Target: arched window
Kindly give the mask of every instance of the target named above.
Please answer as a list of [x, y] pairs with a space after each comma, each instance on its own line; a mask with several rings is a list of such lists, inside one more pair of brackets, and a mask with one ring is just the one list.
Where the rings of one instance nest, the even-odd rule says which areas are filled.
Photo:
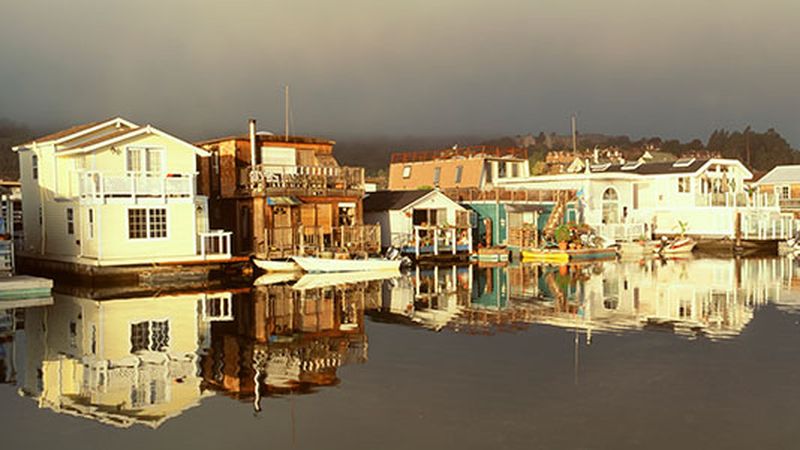
[[602, 199], [602, 211], [603, 215], [602, 218], [604, 223], [610, 224], [619, 223], [619, 201], [617, 192], [613, 187], [609, 187], [604, 191]]

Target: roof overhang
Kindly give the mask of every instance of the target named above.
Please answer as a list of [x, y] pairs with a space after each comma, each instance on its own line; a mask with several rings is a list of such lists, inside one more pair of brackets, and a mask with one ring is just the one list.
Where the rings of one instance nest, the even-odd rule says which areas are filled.
[[210, 156], [210, 152], [180, 139], [147, 124], [146, 126], [134, 129], [127, 133], [87, 146], [80, 146], [73, 148], [56, 152], [56, 156], [68, 156], [78, 154], [89, 153], [106, 147], [114, 144], [144, 135], [153, 134], [172, 141], [181, 146], [194, 152], [199, 156], [204, 157]]

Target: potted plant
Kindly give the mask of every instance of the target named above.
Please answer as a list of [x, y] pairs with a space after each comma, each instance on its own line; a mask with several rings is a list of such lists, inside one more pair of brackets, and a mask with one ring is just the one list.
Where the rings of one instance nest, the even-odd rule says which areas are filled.
[[570, 239], [570, 232], [567, 226], [562, 224], [554, 230], [554, 237], [557, 242], [560, 249], [562, 250], [566, 250], [568, 246], [568, 242]]

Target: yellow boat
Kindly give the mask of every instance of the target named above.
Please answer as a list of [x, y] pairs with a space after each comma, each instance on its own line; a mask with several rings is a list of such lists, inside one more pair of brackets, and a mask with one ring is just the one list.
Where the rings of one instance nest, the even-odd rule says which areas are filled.
[[538, 249], [522, 250], [522, 259], [528, 261], [538, 261], [564, 264], [573, 261], [579, 261], [603, 259], [614, 259], [617, 255], [616, 250], [608, 248], [602, 249], [588, 248], [590, 249], [572, 249], [568, 250], [552, 249]]

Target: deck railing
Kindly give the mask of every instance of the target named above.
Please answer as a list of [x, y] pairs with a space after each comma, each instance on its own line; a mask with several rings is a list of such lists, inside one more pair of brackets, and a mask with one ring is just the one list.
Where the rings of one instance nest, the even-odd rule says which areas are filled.
[[572, 190], [563, 190], [541, 189], [534, 190], [528, 189], [505, 189], [501, 188], [481, 190], [483, 189], [470, 189], [452, 188], [441, 191], [453, 200], [459, 202], [486, 201], [521, 202], [555, 202], [560, 198], [565, 198], [569, 201], [575, 198], [576, 191]]
[[795, 236], [798, 231], [798, 225], [791, 214], [750, 214], [742, 216], [742, 223], [741, 230], [743, 239], [764, 240], [784, 240]]
[[698, 193], [696, 197], [696, 201], [695, 205], [699, 207], [737, 207], [742, 208], [779, 207], [778, 197], [773, 193], [765, 192], [754, 193], [740, 192], [727, 192], [725, 193]]
[[231, 257], [231, 240], [232, 232], [221, 230], [211, 230], [207, 232], [199, 232], [199, 242], [200, 244], [199, 253], [204, 259], [208, 259], [210, 257], [220, 258]]
[[82, 171], [77, 173], [77, 193], [81, 199], [103, 201], [113, 198], [126, 198], [135, 199], [141, 197], [181, 198], [192, 198], [195, 194], [195, 175], [190, 173], [146, 174], [133, 172], [117, 173], [112, 173], [96, 171]]
[[241, 180], [240, 185], [248, 186], [252, 191], [274, 193], [285, 195], [339, 195], [344, 194], [363, 195], [364, 189], [364, 169], [356, 167], [344, 167], [336, 166], [332, 167], [318, 166], [286, 166], [261, 164], [250, 168], [243, 168], [240, 174]]
[[374, 224], [363, 225], [341, 226], [336, 227], [316, 226], [311, 227], [301, 226], [264, 228], [264, 239], [259, 248], [260, 255], [270, 258], [282, 258], [297, 255], [311, 255], [323, 252], [345, 251], [353, 253], [358, 252], [364, 252], [368, 254], [378, 254], [381, 249], [381, 234], [380, 225]]
[[649, 239], [649, 236], [645, 236], [645, 223], [622, 223], [620, 224], [600, 224], [596, 226], [597, 235], [612, 239], [616, 241], [633, 241], [644, 237]]

